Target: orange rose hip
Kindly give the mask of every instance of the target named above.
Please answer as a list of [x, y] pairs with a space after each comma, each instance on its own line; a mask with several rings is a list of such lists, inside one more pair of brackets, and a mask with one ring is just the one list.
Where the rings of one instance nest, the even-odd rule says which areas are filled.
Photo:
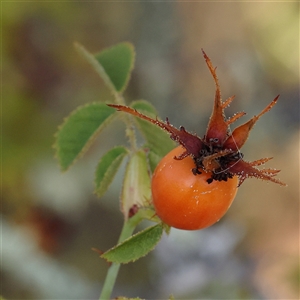
[[205, 228], [214, 224], [226, 213], [233, 201], [237, 192], [238, 182], [238, 177], [236, 176], [225, 181], [214, 181], [208, 184], [207, 180], [211, 177], [211, 173], [203, 171], [199, 174], [194, 175], [192, 169], [196, 166], [191, 156], [181, 160], [173, 159], [181, 155], [184, 149], [180, 146], [171, 151], [160, 161], [155, 170], [152, 179], [152, 194], [153, 204], [157, 214], [163, 222], [175, 228], [187, 230], [196, 230]]

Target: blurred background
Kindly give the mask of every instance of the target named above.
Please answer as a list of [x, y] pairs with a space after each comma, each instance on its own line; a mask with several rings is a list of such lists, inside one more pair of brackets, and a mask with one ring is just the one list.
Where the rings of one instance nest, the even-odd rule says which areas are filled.
[[111, 96], [99, 77], [74, 49], [73, 43], [77, 41], [94, 53], [124, 40], [134, 43], [137, 52], [135, 68], [125, 96], [127, 101], [146, 99], [156, 106], [162, 119], [168, 116], [174, 126], [184, 125], [187, 130], [203, 135], [212, 109], [215, 87], [201, 53], [202, 47], [217, 67], [223, 99], [235, 94], [236, 98], [227, 112], [229, 116], [238, 111], [246, 111], [247, 115], [237, 125], [258, 113], [280, 93], [278, 104], [258, 122], [243, 150], [246, 160], [275, 156], [267, 165], [283, 170], [278, 177], [289, 185], [285, 188], [255, 179], [247, 180], [241, 187], [234, 203], [224, 218], [216, 226], [192, 233], [173, 229], [150, 255], [136, 262], [122, 266], [113, 296], [139, 297], [150, 299], [166, 299], [172, 292], [176, 299], [299, 299], [299, 3], [293, 2], [144, 2], [83, 2], [21, 2], [2, 2], [2, 188], [1, 223], [2, 229], [1, 294], [8, 299], [98, 299], [108, 266], [91, 248], [95, 247], [104, 251], [116, 244], [123, 222], [118, 203], [122, 174], [118, 175], [106, 196], [99, 200], [93, 193], [93, 178], [95, 166], [103, 153], [112, 146], [124, 142], [124, 126], [116, 122], [102, 133], [99, 140], [85, 156], [66, 173], [61, 174], [52, 147], [56, 130], [66, 116], [79, 105], [95, 101], [109, 101]]

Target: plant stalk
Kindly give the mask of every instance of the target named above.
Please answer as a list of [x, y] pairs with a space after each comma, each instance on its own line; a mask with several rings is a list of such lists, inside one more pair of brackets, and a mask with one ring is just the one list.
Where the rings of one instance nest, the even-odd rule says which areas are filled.
[[[120, 265], [119, 263], [112, 263], [108, 270], [104, 283], [101, 294], [100, 295], [99, 300], [109, 300], [114, 287], [117, 276], [119, 271]], [[143, 217], [144, 214], [142, 210], [141, 210], [131, 218], [124, 222], [124, 223], [118, 242], [118, 244], [122, 242], [128, 238], [132, 235], [134, 230], [140, 221], [142, 221]]]
[[[132, 116], [126, 114], [125, 113], [123, 117], [126, 125], [126, 136], [128, 137], [131, 148], [134, 153], [137, 150], [136, 137], [135, 129], [134, 129]], [[114, 95], [116, 104], [122, 105], [126, 105], [125, 102], [124, 98], [122, 95], [122, 94], [115, 92]]]

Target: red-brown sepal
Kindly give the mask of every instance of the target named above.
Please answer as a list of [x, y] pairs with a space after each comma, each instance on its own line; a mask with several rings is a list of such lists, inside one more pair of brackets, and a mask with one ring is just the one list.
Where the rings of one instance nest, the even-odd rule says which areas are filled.
[[234, 176], [239, 176], [239, 187], [247, 177], [254, 177], [274, 182], [284, 186], [284, 183], [274, 178], [280, 170], [268, 169], [261, 169], [255, 168], [267, 162], [271, 158], [266, 158], [250, 162], [243, 161], [243, 155], [240, 150], [247, 140], [251, 130], [259, 118], [273, 107], [277, 102], [279, 95], [262, 111], [247, 122], [239, 126], [230, 134], [230, 130], [229, 126], [246, 113], [240, 112], [226, 120], [224, 110], [233, 101], [234, 96], [230, 97], [222, 103], [219, 82], [216, 73], [216, 68], [214, 68], [211, 61], [204, 51], [202, 51], [207, 65], [213, 77], [216, 87], [215, 97], [213, 109], [207, 128], [206, 133], [202, 139], [197, 136], [186, 131], [183, 126], [178, 129], [171, 125], [168, 119], [164, 122], [157, 119], [153, 119], [127, 106], [108, 104], [110, 106], [150, 122], [158, 126], [169, 133], [172, 139], [182, 145], [184, 149], [182, 154], [173, 158], [179, 160], [191, 156], [195, 163], [195, 167], [191, 170], [195, 176], [203, 171], [208, 171], [212, 172], [211, 178], [206, 181], [210, 184], [213, 181], [226, 181]]
[[243, 160], [240, 160], [236, 162], [232, 162], [229, 166], [229, 170], [233, 175], [237, 175], [239, 178], [239, 187], [244, 181], [244, 180], [250, 177], [254, 177], [260, 179], [274, 182], [283, 186], [286, 186], [286, 184], [277, 179], [273, 178], [280, 170], [266, 169], [259, 170], [259, 169], [254, 166], [264, 164], [266, 159], [261, 159], [263, 160], [258, 160], [254, 162], [247, 162]]
[[139, 112], [138, 111], [127, 106], [111, 104], [108, 104], [108, 106], [115, 108], [120, 111], [126, 112], [132, 115], [148, 121], [156, 125], [170, 133], [170, 138], [182, 145], [186, 150], [187, 154], [194, 156], [198, 156], [200, 152], [204, 145], [203, 141], [197, 136], [186, 131], [184, 127], [180, 127], [180, 129], [175, 128], [174, 126], [170, 124], [168, 118], [165, 123], [157, 119], [153, 119]]
[[242, 148], [243, 144], [244, 145], [248, 138], [250, 132], [254, 125], [260, 117], [271, 109], [276, 103], [279, 97], [279, 94], [265, 109], [261, 111], [261, 113], [256, 116], [252, 118], [247, 122], [239, 126], [233, 130], [232, 134], [228, 137], [223, 146], [224, 148], [234, 150], [232, 151], [237, 151]]
[[205, 136], [205, 141], [213, 145], [222, 145], [227, 137], [228, 125], [225, 119], [224, 108], [232, 101], [234, 97], [229, 97], [225, 102], [224, 106], [221, 99], [221, 94], [218, 79], [216, 73], [216, 68], [214, 68], [211, 61], [202, 48], [203, 55], [205, 59], [207, 65], [214, 79], [216, 87], [215, 97], [213, 111], [209, 121]]

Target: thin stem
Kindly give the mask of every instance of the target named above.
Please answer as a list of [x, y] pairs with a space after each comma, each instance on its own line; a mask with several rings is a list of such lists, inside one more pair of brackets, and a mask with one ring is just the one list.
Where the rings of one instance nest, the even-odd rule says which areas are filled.
[[109, 268], [106, 277], [101, 294], [100, 295], [99, 300], [106, 300], [110, 299], [111, 294], [119, 271], [120, 265], [121, 264], [113, 263]]
[[[126, 135], [129, 139], [129, 142], [134, 153], [137, 149], [136, 140], [136, 136], [135, 131], [132, 120], [132, 117], [126, 114], [125, 116], [125, 113], [123, 117], [126, 125]], [[123, 95], [119, 93], [115, 92], [114, 95], [115, 99], [117, 104], [121, 105], [125, 105], [125, 101]]]
[[[109, 300], [111, 296], [120, 267], [120, 263], [112, 263], [108, 270], [104, 283], [101, 294], [100, 295], [99, 300]], [[141, 210], [134, 215], [134, 216], [127, 220], [125, 220], [118, 242], [118, 244], [122, 242], [128, 238], [132, 235], [134, 230], [140, 221], [142, 221], [147, 215], [149, 219], [149, 213], [144, 210]], [[136, 151], [137, 147], [136, 142], [136, 136], [131, 116], [127, 115], [124, 115], [124, 121], [126, 125], [126, 135], [128, 136], [132, 151]], [[115, 99], [117, 104], [121, 105], [125, 105], [125, 101], [122, 95], [118, 92], [114, 93]], [[153, 211], [152, 213], [150, 209], [150, 214], [151, 212], [153, 216]]]
[[[120, 265], [119, 263], [112, 263], [112, 264], [109, 268], [104, 283], [101, 294], [100, 295], [99, 300], [109, 300], [119, 271]], [[141, 209], [138, 213], [131, 218], [126, 221], [125, 222], [122, 229], [118, 242], [118, 244], [122, 242], [131, 236], [134, 230], [138, 224], [143, 218], [144, 217], [144, 213]]]

